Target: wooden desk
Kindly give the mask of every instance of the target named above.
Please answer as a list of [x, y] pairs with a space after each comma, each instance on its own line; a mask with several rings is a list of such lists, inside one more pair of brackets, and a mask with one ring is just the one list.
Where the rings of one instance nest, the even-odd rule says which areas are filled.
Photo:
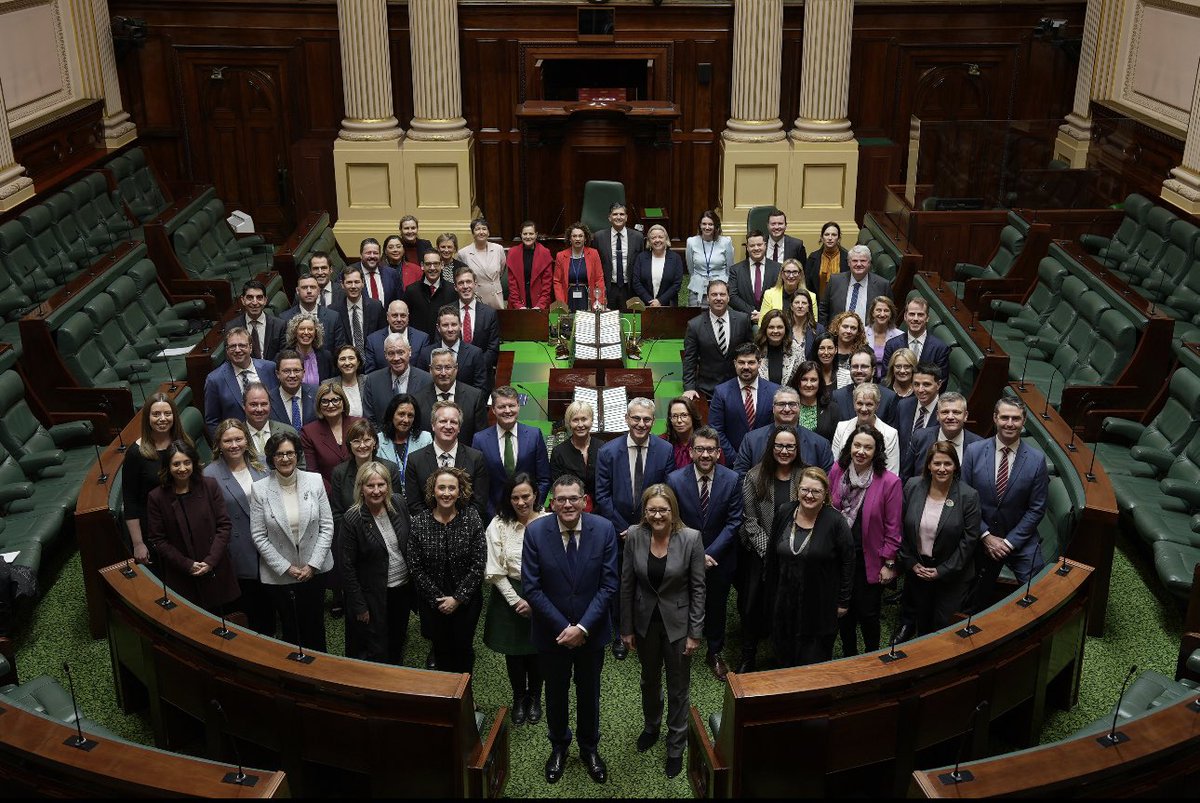
[[549, 333], [549, 312], [544, 310], [514, 309], [502, 309], [497, 311], [499, 329], [501, 340], [505, 342], [516, 341], [546, 341]]
[[[162, 596], [161, 584], [138, 565], [129, 579], [120, 571], [132, 562], [113, 565], [102, 570], [108, 630], [118, 702], [126, 712], [148, 705], [157, 745], [166, 748], [203, 738], [211, 755], [220, 755], [231, 736], [269, 759], [266, 765], [285, 768], [293, 791], [299, 796], [336, 793], [349, 796], [500, 797], [508, 772], [507, 708], [500, 708], [483, 739], [477, 729], [469, 675], [395, 667], [319, 653], [308, 666], [286, 659], [293, 646], [233, 626], [238, 636], [229, 642], [211, 634], [220, 621], [177, 596], [174, 609], [165, 610], [155, 602]], [[220, 700], [227, 718], [216, 716], [210, 703]], [[336, 778], [336, 790], [329, 789], [330, 778]]]
[[647, 308], [641, 314], [641, 335], [645, 340], [656, 339], [683, 339], [685, 335], [688, 321], [700, 313], [700, 309], [688, 307], [663, 307], [659, 308]]

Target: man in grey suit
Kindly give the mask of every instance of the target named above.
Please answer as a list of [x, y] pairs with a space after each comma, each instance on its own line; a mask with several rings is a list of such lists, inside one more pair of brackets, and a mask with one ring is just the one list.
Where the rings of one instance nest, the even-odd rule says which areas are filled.
[[[783, 210], [773, 209], [768, 216], [768, 236], [766, 244], [766, 258], [781, 264], [788, 259], [794, 259], [798, 261], [803, 269], [807, 256], [803, 241], [799, 239], [786, 234], [787, 217]], [[814, 292], [819, 288], [808, 288]]]
[[439, 401], [433, 406], [433, 443], [414, 452], [409, 456], [405, 473], [405, 500], [412, 518], [427, 509], [424, 491], [427, 480], [439, 466], [453, 466], [463, 469], [471, 477], [472, 493], [472, 503], [478, 509], [481, 519], [486, 519], [489, 495], [489, 478], [485, 460], [481, 452], [458, 441], [462, 410], [456, 403]]
[[820, 301], [820, 322], [827, 327], [832, 318], [844, 311], [855, 311], [865, 324], [869, 325], [869, 313], [876, 298], [880, 296], [892, 297], [892, 289], [889, 281], [871, 272], [871, 251], [866, 245], [856, 245], [848, 251], [849, 273], [836, 273], [830, 277], [824, 297]]
[[606, 284], [607, 308], [624, 312], [627, 299], [636, 297], [631, 288], [631, 269], [635, 256], [644, 249], [644, 235], [640, 232], [627, 227], [628, 214], [625, 204], [618, 202], [610, 205], [609, 220], [611, 226], [594, 234], [593, 245], [599, 254]]
[[[453, 401], [459, 406], [461, 413], [459, 439], [465, 445], [471, 445], [475, 434], [488, 426], [487, 419], [486, 397], [483, 391], [458, 380], [458, 368], [453, 352], [446, 348], [438, 348], [431, 353], [430, 372], [432, 376], [432, 384], [412, 393], [422, 414], [426, 411], [432, 411], [438, 401]], [[429, 421], [432, 427], [432, 412]]]
[[366, 375], [363, 381], [363, 414], [377, 430], [382, 430], [382, 417], [393, 396], [400, 393], [415, 395], [433, 384], [429, 373], [410, 365], [411, 351], [406, 335], [393, 333], [387, 336], [384, 341], [385, 366]]
[[748, 234], [745, 241], [748, 258], [734, 265], [730, 271], [730, 306], [735, 310], [749, 315], [752, 322], [757, 324], [763, 295], [767, 288], [774, 286], [778, 279], [781, 264], [766, 258], [766, 239], [761, 231], [755, 230]]
[[683, 372], [684, 396], [693, 399], [701, 395], [710, 399], [716, 386], [734, 376], [734, 353], [740, 344], [752, 341], [751, 321], [748, 315], [729, 309], [729, 289], [726, 281], [714, 280], [708, 284], [707, 299], [710, 306], [688, 322], [684, 341]]

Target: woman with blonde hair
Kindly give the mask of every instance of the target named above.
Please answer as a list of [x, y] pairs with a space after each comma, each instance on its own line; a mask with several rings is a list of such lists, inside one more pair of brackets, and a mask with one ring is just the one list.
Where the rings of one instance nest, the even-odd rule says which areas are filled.
[[795, 296], [803, 294], [809, 298], [810, 308], [815, 308], [817, 304], [817, 297], [805, 284], [803, 268], [798, 260], [788, 259], [782, 265], [775, 285], [765, 290], [759, 310], [760, 318], [769, 310], [786, 310], [791, 308]]
[[913, 393], [912, 385], [914, 372], [917, 365], [917, 356], [909, 347], [895, 349], [886, 368], [883, 383], [885, 387], [889, 387], [899, 397], [906, 397]]
[[304, 368], [303, 383], [314, 385], [337, 375], [332, 356], [325, 347], [326, 331], [316, 314], [301, 311], [289, 320], [285, 332], [285, 348], [295, 350], [300, 356]]
[[633, 292], [648, 307], [677, 306], [684, 273], [683, 261], [679, 255], [669, 249], [669, 236], [664, 226], [655, 223], [647, 232], [646, 239], [649, 249], [634, 256], [630, 273]]

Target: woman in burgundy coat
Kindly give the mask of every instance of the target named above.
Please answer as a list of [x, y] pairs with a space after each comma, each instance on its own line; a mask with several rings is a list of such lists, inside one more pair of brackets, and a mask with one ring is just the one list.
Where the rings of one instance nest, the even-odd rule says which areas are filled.
[[331, 481], [334, 469], [351, 457], [347, 437], [349, 430], [360, 418], [349, 415], [347, 397], [337, 381], [324, 381], [318, 388], [316, 397], [317, 409], [317, 418], [302, 427], [299, 433], [305, 462], [305, 470], [321, 474], [327, 494], [331, 494]]

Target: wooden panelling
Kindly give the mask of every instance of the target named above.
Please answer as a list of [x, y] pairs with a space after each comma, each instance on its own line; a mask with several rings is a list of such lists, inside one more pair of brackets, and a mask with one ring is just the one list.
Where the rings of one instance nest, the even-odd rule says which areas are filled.
[[23, 166], [28, 177], [34, 180], [40, 192], [62, 183], [78, 171], [91, 166], [105, 157], [101, 119], [104, 104], [99, 100], [85, 101], [77, 102], [61, 112], [50, 121], [37, 126], [32, 125], [19, 127], [11, 132], [15, 162]]
[[1183, 144], [1180, 140], [1094, 101], [1090, 106], [1093, 117], [1092, 144], [1088, 154], [1088, 166], [1099, 170], [1110, 184], [1105, 188], [1114, 200], [1122, 199], [1131, 192], [1137, 192], [1156, 199], [1162, 191], [1162, 184], [1169, 176], [1170, 170], [1182, 162]]

